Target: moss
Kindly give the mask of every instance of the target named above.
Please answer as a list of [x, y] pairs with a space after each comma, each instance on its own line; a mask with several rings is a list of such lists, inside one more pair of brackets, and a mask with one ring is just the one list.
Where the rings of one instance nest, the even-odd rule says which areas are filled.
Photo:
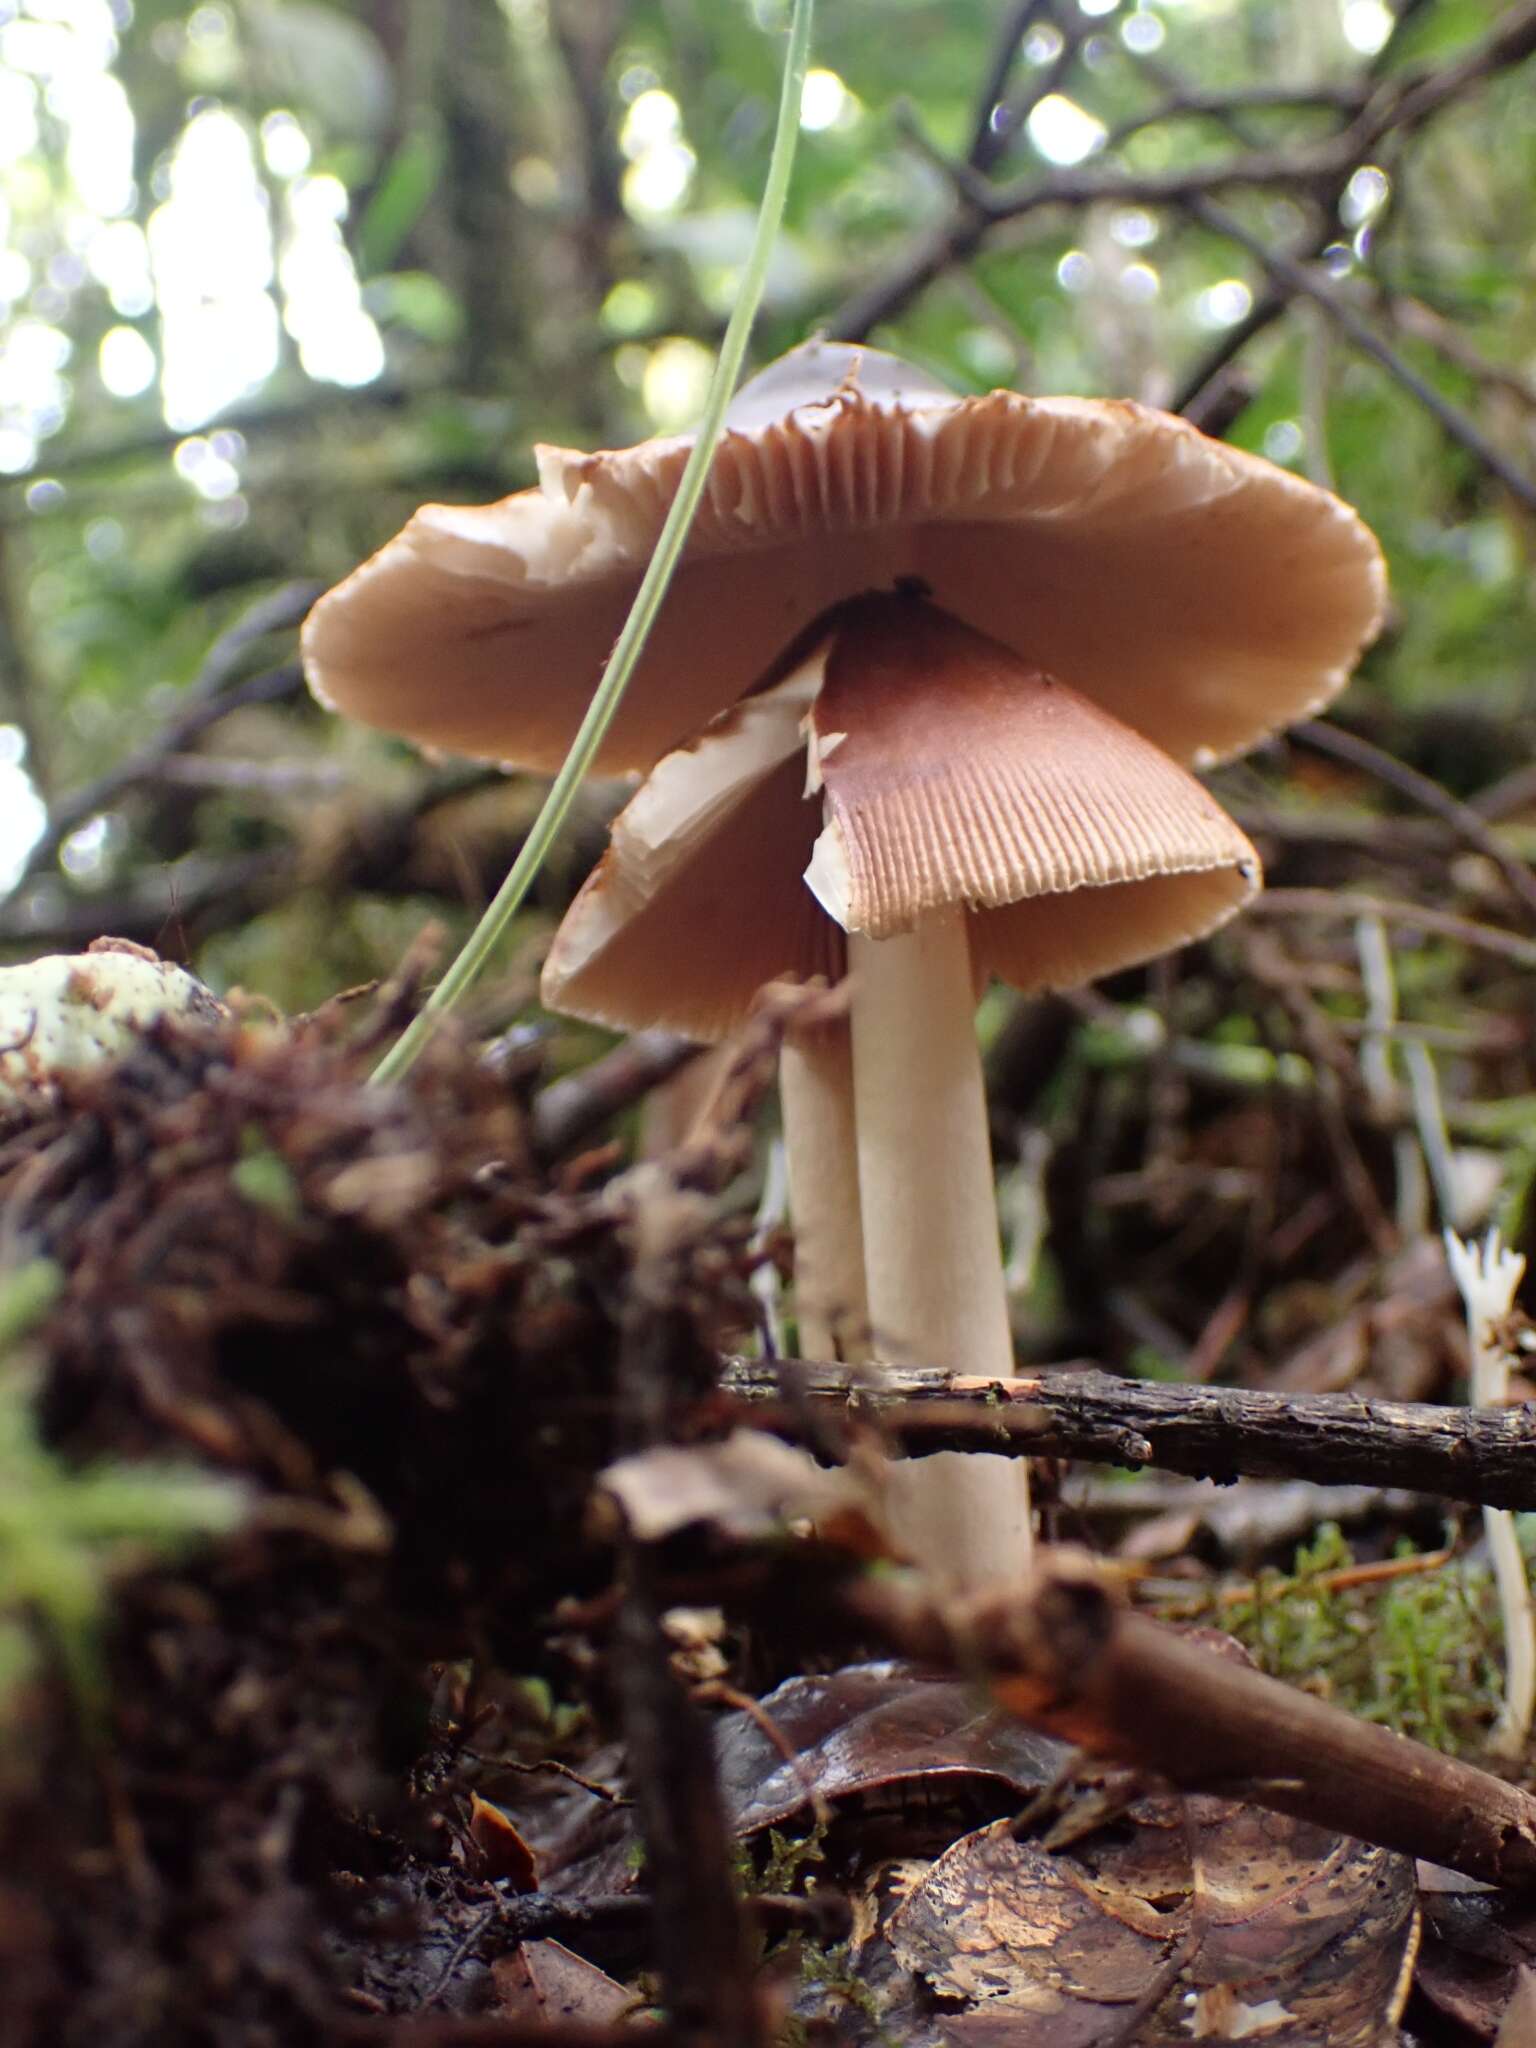
[[[1483, 1561], [1463, 1557], [1395, 1579], [1350, 1583], [1357, 1560], [1336, 1525], [1325, 1524], [1311, 1544], [1298, 1548], [1293, 1573], [1261, 1572], [1247, 1598], [1216, 1597], [1201, 1618], [1220, 1623], [1245, 1644], [1263, 1669], [1364, 1717], [1424, 1741], [1447, 1753], [1475, 1755], [1482, 1749], [1503, 1697], [1499, 1621], [1491, 1573]], [[1523, 1518], [1522, 1538], [1529, 1555], [1535, 1518]], [[1412, 1557], [1412, 1546], [1403, 1545], [1396, 1555]]]

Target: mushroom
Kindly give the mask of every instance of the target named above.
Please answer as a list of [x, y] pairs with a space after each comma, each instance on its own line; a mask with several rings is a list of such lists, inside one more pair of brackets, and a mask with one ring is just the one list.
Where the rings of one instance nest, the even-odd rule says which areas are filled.
[[[1234, 754], [1334, 696], [1382, 619], [1385, 574], [1374, 538], [1347, 505], [1303, 480], [1138, 404], [995, 393], [962, 399], [890, 355], [815, 341], [772, 365], [737, 394], [683, 559], [596, 765], [653, 772], [616, 826], [614, 852], [564, 928], [548, 982], [553, 1001], [597, 1007], [616, 995], [608, 970], [622, 956], [628, 979], [621, 1014], [717, 1035], [736, 1013], [740, 988], [644, 954], [626, 928], [656, 936], [657, 904], [698, 909], [724, 949], [768, 973], [856, 970], [851, 1059], [839, 1040], [792, 1048], [785, 1069], [792, 1193], [802, 1234], [827, 1247], [821, 1306], [861, 1312], [851, 1275], [869, 1275], [868, 1320], [888, 1341], [987, 1373], [1010, 1368], [969, 993], [991, 971], [1036, 987], [1079, 979], [1213, 925], [1255, 884], [1247, 843], [1177, 765]], [[682, 436], [598, 454], [539, 449], [537, 486], [486, 508], [423, 507], [400, 535], [311, 611], [303, 642], [313, 688], [337, 710], [428, 743], [548, 770], [563, 757], [654, 545], [692, 444]], [[760, 847], [803, 845], [808, 887], [726, 895], [727, 873], [748, 890]], [[1078, 766], [1090, 731], [1115, 772], [1106, 784], [1028, 779], [1034, 745]], [[873, 767], [898, 740], [933, 794], [921, 826]], [[1017, 696], [1010, 783], [996, 785], [981, 707]], [[936, 1237], [915, 1202], [940, 1157], [949, 1162]], [[881, 1149], [898, 1116], [920, 1168], [893, 1173]], [[922, 870], [899, 881], [886, 855], [910, 825]], [[917, 691], [901, 647], [909, 639], [946, 679]], [[952, 1264], [897, 1249], [913, 1239], [955, 1247]], [[987, 829], [976, 842], [950, 828], [967, 804]], [[1177, 825], [1162, 851], [1152, 829], [1164, 810]], [[944, 715], [963, 720], [969, 753], [947, 736]], [[822, 1139], [824, 1159], [808, 1173], [806, 1133]], [[806, 1206], [819, 1195], [827, 1217], [807, 1234]]]
[[823, 1276], [815, 1314], [865, 1303], [877, 1348], [984, 1375], [1007, 1376], [1013, 1368], [974, 1009], [979, 987], [994, 974], [1022, 989], [1073, 986], [1212, 930], [1257, 888], [1258, 860], [1243, 834], [1188, 771], [1092, 701], [907, 589], [848, 600], [826, 614], [808, 652], [788, 675], [719, 716], [697, 740], [662, 759], [614, 823], [610, 850], [578, 895], [547, 956], [542, 993], [548, 1006], [622, 1028], [654, 1023], [712, 1040], [737, 1027], [764, 981], [851, 972], [851, 1083], [839, 1089], [831, 1057], [821, 1066], [822, 1120], [806, 1146], [790, 1121], [797, 1230], [807, 1237], [807, 1185], [829, 1213], [819, 1219], [824, 1272], [841, 1276], [849, 1298], [836, 1303]]
[[[889, 354], [816, 341], [793, 351], [744, 386], [733, 403], [682, 563], [597, 761], [598, 772], [642, 771], [760, 683], [809, 623], [841, 599], [916, 576], [939, 606], [1080, 690], [1180, 760], [1232, 755], [1332, 698], [1380, 623], [1385, 579], [1374, 537], [1341, 500], [1269, 463], [1207, 438], [1183, 420], [1129, 402], [1030, 397], [1005, 390], [963, 399]], [[692, 443], [685, 435], [595, 454], [540, 447], [537, 486], [485, 507], [424, 506], [384, 548], [314, 606], [303, 628], [303, 654], [316, 695], [351, 718], [439, 747], [551, 771], [562, 761], [653, 550]]]

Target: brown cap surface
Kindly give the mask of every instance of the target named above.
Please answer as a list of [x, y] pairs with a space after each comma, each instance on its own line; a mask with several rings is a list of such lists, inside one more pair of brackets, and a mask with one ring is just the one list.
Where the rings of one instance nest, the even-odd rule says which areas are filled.
[[941, 907], [970, 906], [972, 953], [979, 981], [994, 973], [1024, 989], [1073, 986], [1207, 933], [1258, 888], [1258, 859], [1245, 837], [1192, 775], [1079, 693], [1027, 667], [1008, 649], [913, 598], [880, 596], [842, 605], [813, 653], [779, 685], [730, 709], [698, 741], [664, 759], [615, 823], [612, 848], [576, 899], [551, 948], [543, 984], [548, 1006], [617, 1026], [659, 1025], [712, 1039], [734, 1029], [764, 981], [844, 971], [846, 930], [887, 938]]
[[[793, 635], [842, 598], [915, 577], [944, 607], [1084, 693], [1180, 760], [1232, 754], [1332, 698], [1381, 622], [1386, 583], [1379, 548], [1357, 514], [1331, 494], [1168, 415], [1128, 402], [953, 394], [891, 356], [837, 344], [811, 343], [772, 365], [737, 394], [681, 567], [597, 765], [607, 771], [645, 767], [752, 688]], [[315, 606], [303, 636], [314, 691], [338, 711], [432, 745], [550, 770], [563, 758], [649, 559], [693, 442], [686, 435], [595, 454], [540, 447], [538, 486], [484, 508], [424, 506], [400, 535]]]

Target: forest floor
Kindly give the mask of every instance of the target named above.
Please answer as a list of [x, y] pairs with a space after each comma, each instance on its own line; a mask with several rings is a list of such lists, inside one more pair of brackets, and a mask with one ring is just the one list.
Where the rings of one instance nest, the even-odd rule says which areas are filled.
[[[1151, 1066], [1113, 1041], [1075, 1076], [1066, 1112], [1085, 1139], [1049, 1169], [1059, 1329], [1077, 1325], [1112, 1366], [1149, 1369], [1157, 1331], [1189, 1386], [1043, 1369], [991, 1393], [912, 1372], [862, 1403], [833, 1374], [745, 1357], [782, 1247], [742, 1196], [781, 1017], [764, 1012], [694, 1141], [633, 1168], [614, 1133], [651, 1078], [629, 1054], [552, 1085], [537, 1041], [476, 1055], [446, 1035], [406, 1087], [371, 1088], [366, 1069], [410, 999], [399, 987], [284, 1029], [251, 1011], [193, 1036], [152, 1035], [130, 1061], [0, 1125], [0, 1232], [10, 1270], [0, 1550], [0, 2044], [22, 2048], [615, 2039], [637, 2023], [681, 2041], [1097, 2044], [1202, 2037], [1339, 2042], [1494, 2039], [1536, 1951], [1536, 1832], [1510, 1765], [1386, 1807], [1379, 1840], [1350, 1834], [1349, 1763], [1293, 1763], [1221, 1762], [1246, 1656], [1328, 1706], [1482, 1763], [1503, 1682], [1495, 1607], [1472, 1500], [1526, 1500], [1523, 1463], [1427, 1405], [1455, 1478], [1427, 1487], [1390, 1407], [1448, 1399], [1465, 1358], [1460, 1307], [1436, 1240], [1389, 1223], [1394, 1135], [1343, 1091]], [[868, 1475], [891, 1452], [999, 1434], [999, 1402], [1054, 1455], [1037, 1463], [1050, 1550], [1028, 1623], [906, 1598]], [[1174, 1763], [1081, 1677], [1125, 1619], [1152, 1616], [1208, 1661], [1172, 1678]], [[1001, 1151], [1021, 1130], [1054, 1016], [1026, 1012], [991, 1047]], [[1219, 1369], [1274, 1410], [1191, 1416]], [[812, 1537], [792, 1504], [811, 1467], [802, 1445], [836, 1468]], [[1328, 1054], [1254, 928], [1245, 960]], [[1089, 1607], [1073, 1559], [1092, 1551], [1108, 1574], [1115, 1612]], [[1467, 1849], [1483, 1821], [1524, 1848]], [[1352, 1449], [1326, 1434], [1354, 1403]], [[1468, 1801], [1450, 1830], [1427, 1807]]]

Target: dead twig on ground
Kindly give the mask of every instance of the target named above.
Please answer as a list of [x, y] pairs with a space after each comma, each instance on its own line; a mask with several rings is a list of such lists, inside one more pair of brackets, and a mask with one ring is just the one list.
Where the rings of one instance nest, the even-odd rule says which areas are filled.
[[[747, 1925], [734, 1880], [729, 1836], [707, 1723], [674, 1670], [662, 1619], [666, 1605], [654, 1556], [632, 1539], [623, 1546], [623, 1589], [615, 1631], [613, 1666], [637, 1818], [645, 1850], [654, 1950], [673, 2037], [686, 2048], [769, 2048], [769, 2020], [756, 1988]], [[631, 1453], [669, 1442], [690, 1396], [700, 1391], [699, 1343], [685, 1313], [675, 1305], [680, 1289], [680, 1260], [701, 1216], [698, 1200], [675, 1186], [657, 1185], [637, 1197], [630, 1235], [637, 1255], [625, 1294], [618, 1379], [620, 1448]]]
[[[875, 1381], [855, 1367], [793, 1361], [797, 1399], [874, 1424], [907, 1450], [990, 1448], [1019, 1455], [1065, 1457], [1138, 1467], [1151, 1466], [1227, 1484], [1242, 1475], [1400, 1488], [1473, 1504], [1536, 1510], [1536, 1403], [1486, 1410], [1383, 1400], [1351, 1394], [1294, 1396], [1247, 1389], [1128, 1380], [1092, 1368], [1030, 1373], [995, 1382], [922, 1366], [885, 1367]], [[722, 1390], [754, 1407], [779, 1401], [781, 1362], [727, 1359]]]
[[695, 1058], [702, 1049], [696, 1042], [656, 1029], [633, 1033], [613, 1050], [580, 1071], [551, 1084], [536, 1097], [532, 1109], [532, 1137], [541, 1157], [556, 1158], [600, 1130], [611, 1118], [634, 1105], [653, 1088], [664, 1083]]
[[862, 1577], [842, 1597], [855, 1615], [907, 1654], [986, 1675], [994, 1698], [1012, 1713], [1090, 1751], [1158, 1772], [1183, 1789], [1219, 1792], [1437, 1863], [1493, 1885], [1536, 1885], [1536, 1799], [1516, 1787], [1261, 1674], [1246, 1663], [1130, 1610], [1112, 1594], [1088, 1558], [1057, 1551], [1022, 1585], [989, 1591], [965, 1603], [937, 1603], [918, 1581]]

